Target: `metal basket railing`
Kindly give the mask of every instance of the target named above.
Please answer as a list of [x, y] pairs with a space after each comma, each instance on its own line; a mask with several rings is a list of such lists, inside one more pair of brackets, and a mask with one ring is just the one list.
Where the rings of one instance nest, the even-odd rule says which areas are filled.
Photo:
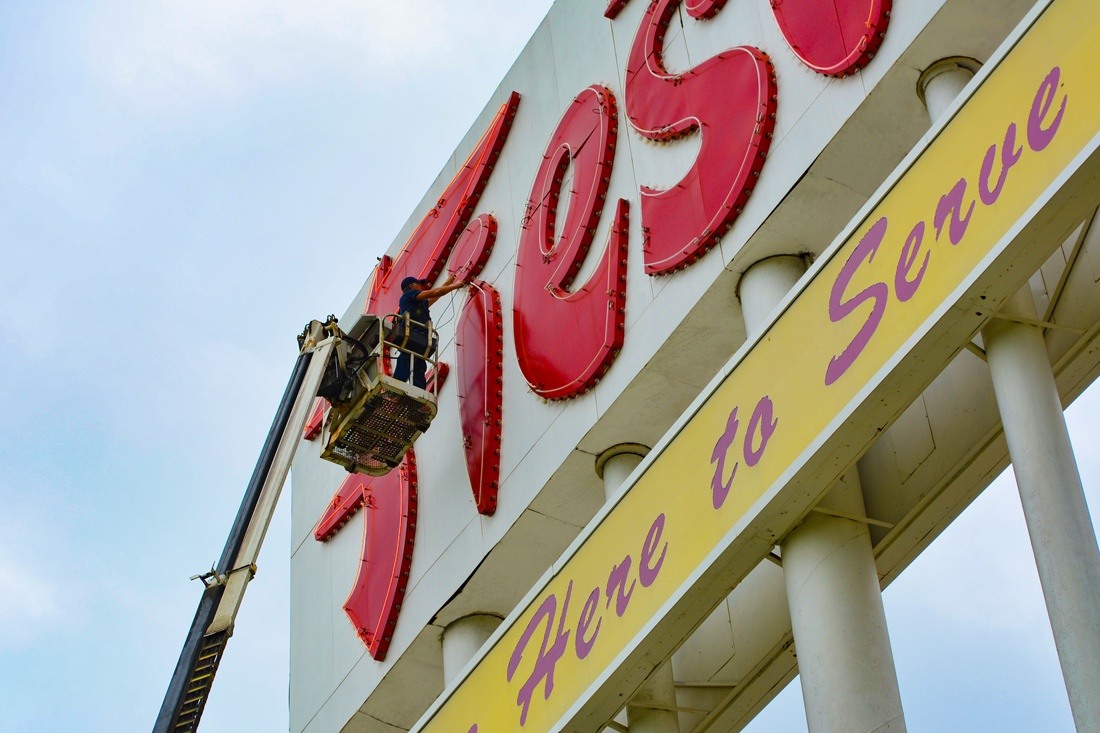
[[[436, 357], [438, 336], [431, 324], [412, 321], [405, 313], [384, 316], [367, 315], [365, 329], [358, 339], [346, 336], [338, 347], [319, 394], [330, 401], [330, 409], [324, 425], [322, 457], [343, 466], [350, 472], [384, 475], [397, 466], [419, 436], [428, 429], [437, 411], [438, 380], [433, 378], [438, 369]], [[423, 388], [396, 379], [387, 372], [393, 351], [407, 353], [410, 359], [421, 359], [434, 375]]]

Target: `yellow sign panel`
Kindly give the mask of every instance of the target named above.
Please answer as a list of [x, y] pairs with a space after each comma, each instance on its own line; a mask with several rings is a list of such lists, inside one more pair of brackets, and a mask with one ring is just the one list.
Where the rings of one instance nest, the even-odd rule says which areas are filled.
[[[732, 546], [755, 553], [747, 567], [762, 558], [776, 538], [768, 533], [789, 527], [856, 455], [835, 459], [810, 490], [792, 490], [790, 478], [821, 453], [830, 436], [903, 357], [919, 360], [918, 340], [952, 319], [974, 329], [989, 314], [957, 305], [963, 289], [1007, 247], [1010, 233], [1100, 133], [1100, 69], [1093, 50], [1100, 26], [1090, 0], [1056, 0], [1045, 11], [965, 105], [840, 248], [835, 248], [799, 297], [739, 361], [728, 376], [574, 550], [457, 689], [425, 716], [417, 730], [490, 733], [518, 730], [551, 731], [566, 725], [595, 691], [621, 672], [622, 663], [689, 593], [718, 600], [729, 588], [699, 589], [718, 576]], [[962, 342], [940, 347], [937, 368]], [[753, 524], [766, 505], [773, 516], [770, 525]]]

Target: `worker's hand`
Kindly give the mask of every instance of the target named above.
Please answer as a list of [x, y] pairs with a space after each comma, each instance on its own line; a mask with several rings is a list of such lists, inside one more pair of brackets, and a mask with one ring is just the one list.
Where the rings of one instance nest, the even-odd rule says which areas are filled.
[[443, 284], [443, 287], [446, 287], [450, 285], [454, 282], [454, 277], [452, 273], [448, 272], [447, 278]]

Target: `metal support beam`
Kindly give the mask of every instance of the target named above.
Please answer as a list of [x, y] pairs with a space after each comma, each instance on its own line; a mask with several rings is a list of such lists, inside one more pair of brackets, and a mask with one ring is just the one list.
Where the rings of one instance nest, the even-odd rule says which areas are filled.
[[983, 361], [987, 361], [985, 350], [972, 341], [968, 341], [965, 345], [965, 349], [971, 352]]
[[672, 712], [684, 712], [698, 714], [705, 714], [710, 712], [710, 708], [700, 708], [666, 704], [654, 702], [633, 702], [631, 707]]
[[1081, 227], [1073, 247], [1067, 259], [1057, 284], [1050, 296], [1048, 306], [1041, 320], [1051, 321], [1070, 277], [1078, 261], [1079, 255], [1095, 221], [1096, 211]]
[[1085, 334], [1085, 329], [1067, 326], [1047, 321], [1006, 312], [999, 312], [993, 315], [993, 319], [998, 319], [1005, 320], [1044, 329], [1051, 329], [1062, 330], [1079, 335]]
[[825, 515], [847, 519], [861, 523], [884, 527], [884, 528], [891, 529], [897, 525], [881, 520], [872, 519], [864, 516], [829, 508], [821, 505], [812, 508], [811, 511]]

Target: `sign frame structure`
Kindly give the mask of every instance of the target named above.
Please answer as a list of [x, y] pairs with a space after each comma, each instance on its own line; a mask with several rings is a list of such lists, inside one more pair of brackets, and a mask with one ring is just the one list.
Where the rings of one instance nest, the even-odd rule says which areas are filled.
[[[1089, 11], [1089, 0], [1046, 0], [1036, 5], [975, 79], [968, 94], [922, 139], [814, 265], [761, 333], [747, 340], [638, 468], [504, 622], [460, 677], [426, 712], [413, 731], [589, 730], [610, 718], [645, 678], [810, 509], [828, 489], [1042, 262], [1094, 203], [1100, 177], [1100, 68], [1091, 69], [1088, 41], [1100, 36], [1100, 24]], [[792, 343], [802, 349], [798, 359], [789, 359]]]

